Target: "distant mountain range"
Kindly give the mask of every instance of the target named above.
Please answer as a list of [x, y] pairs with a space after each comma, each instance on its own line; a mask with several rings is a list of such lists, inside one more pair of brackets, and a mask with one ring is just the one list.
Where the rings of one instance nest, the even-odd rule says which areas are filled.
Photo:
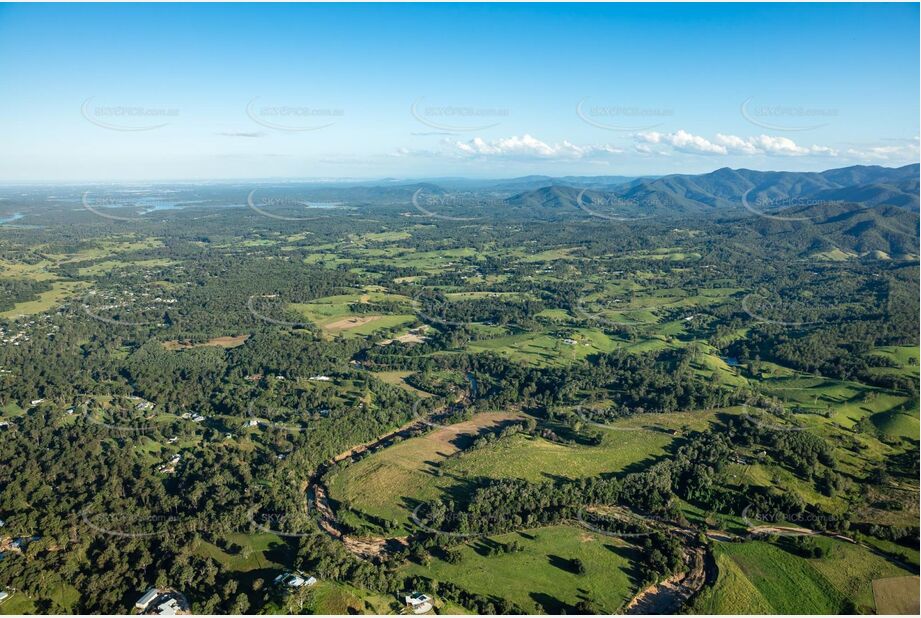
[[579, 214], [626, 220], [650, 217], [661, 221], [673, 217], [711, 217], [716, 221], [730, 223], [741, 233], [753, 233], [762, 241], [781, 244], [817, 259], [864, 259], [917, 258], [919, 251], [919, 164], [896, 168], [857, 166], [812, 173], [720, 169], [703, 175], [673, 175], [656, 178], [642, 178], [612, 186], [583, 183], [574, 186], [558, 183], [513, 195], [504, 200], [510, 214], [540, 218], [569, 218]]
[[703, 175], [672, 175], [655, 178], [641, 178], [616, 185], [603, 186], [596, 182], [569, 185], [560, 182], [514, 195], [506, 199], [510, 208], [533, 208], [539, 210], [568, 208], [605, 207], [608, 214], [643, 215], [695, 214], [744, 208], [768, 214], [800, 206], [837, 203], [859, 203], [863, 205], [889, 205], [916, 210], [919, 206], [919, 164], [896, 168], [888, 168], [877, 166], [856, 166], [819, 172], [766, 172], [743, 169], [735, 170], [724, 168]]
[[374, 186], [326, 188], [330, 199], [338, 192], [344, 202], [361, 199], [367, 204], [389, 204], [412, 214], [415, 203], [420, 216], [507, 218], [519, 220], [563, 220], [601, 218], [614, 220], [712, 218], [715, 222], [730, 223], [740, 234], [752, 233], [767, 243], [779, 243], [819, 259], [865, 259], [916, 258], [919, 252], [919, 164], [893, 168], [877, 166], [855, 166], [818, 172], [772, 172], [723, 168], [705, 174], [634, 178], [620, 176], [570, 177], [531, 176], [500, 180], [442, 178]]

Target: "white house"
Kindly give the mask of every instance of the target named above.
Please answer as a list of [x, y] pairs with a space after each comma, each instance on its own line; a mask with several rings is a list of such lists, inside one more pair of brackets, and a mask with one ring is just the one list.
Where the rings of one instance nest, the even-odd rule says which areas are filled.
[[181, 460], [181, 454], [174, 454], [169, 461], [161, 465], [158, 469], [159, 472], [164, 473], [171, 474], [175, 472], [177, 466]]
[[1, 590], [0, 591], [0, 603], [1, 603], [6, 600], [10, 596], [8, 592]]
[[432, 609], [432, 598], [425, 594], [414, 591], [409, 595], [405, 595], [405, 604], [415, 614], [422, 614], [426, 613]]
[[176, 599], [170, 598], [157, 606], [157, 615], [176, 615], [180, 608], [180, 607]]
[[135, 607], [142, 613], [146, 615], [152, 615], [171, 616], [181, 614], [187, 614], [189, 609], [188, 603], [181, 594], [171, 589], [160, 589], [152, 587], [136, 602]]
[[302, 577], [301, 574], [289, 573], [283, 573], [275, 578], [274, 583], [278, 585], [282, 584], [292, 588], [298, 588], [306, 586], [312, 586], [317, 583], [317, 579], [311, 576]]

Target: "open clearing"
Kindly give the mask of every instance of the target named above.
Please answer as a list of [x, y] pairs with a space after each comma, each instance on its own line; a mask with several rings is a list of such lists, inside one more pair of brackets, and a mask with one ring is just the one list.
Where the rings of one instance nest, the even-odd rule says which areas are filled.
[[11, 309], [4, 312], [0, 313], [0, 318], [11, 319], [21, 316], [29, 316], [47, 311], [58, 305], [80, 288], [85, 287], [86, 283], [71, 281], [56, 281], [52, 284], [52, 289], [45, 292], [40, 293], [36, 299], [22, 302], [17, 304]]
[[913, 602], [909, 591], [914, 590], [913, 603], [918, 604], [918, 580], [896, 565], [858, 545], [824, 537], [812, 537], [811, 541], [825, 550], [826, 556], [820, 559], [806, 559], [790, 553], [775, 545], [760, 541], [740, 543], [718, 543], [714, 549], [720, 574], [715, 586], [703, 593], [694, 608], [696, 613], [728, 613], [747, 614], [770, 613], [840, 613], [845, 599], [851, 599], [863, 613], [887, 613], [873, 599], [879, 598], [878, 587], [886, 600], [894, 606]]
[[[363, 293], [358, 293], [320, 298], [308, 303], [293, 303], [289, 307], [296, 311], [331, 335], [356, 336], [366, 336], [381, 330], [388, 330], [413, 323], [417, 318], [411, 311], [410, 299], [404, 296], [368, 289]], [[374, 308], [381, 303], [380, 311], [368, 311], [367, 308]]]
[[439, 497], [438, 486], [431, 481], [436, 475], [437, 465], [458, 452], [463, 444], [481, 431], [523, 418], [520, 414], [505, 412], [477, 413], [471, 420], [436, 429], [425, 435], [403, 441], [352, 464], [334, 476], [329, 484], [330, 499], [369, 515], [409, 526], [411, 510], [422, 501]]
[[646, 464], [665, 454], [665, 449], [679, 434], [688, 429], [703, 429], [716, 419], [715, 412], [700, 412], [636, 415], [603, 428], [602, 443], [592, 446], [562, 444], [523, 434], [512, 435], [484, 447], [460, 452], [462, 443], [456, 438], [502, 422], [525, 417], [506, 413], [483, 413], [475, 415], [472, 420], [438, 429], [424, 436], [410, 439], [369, 456], [343, 470], [330, 483], [330, 497], [369, 516], [396, 522], [409, 532], [411, 511], [420, 503], [442, 497], [464, 497], [472, 485], [483, 479], [517, 478], [533, 481], [545, 481], [556, 478], [574, 479], [623, 470], [629, 466]]
[[[475, 593], [508, 599], [530, 613], [575, 613], [575, 605], [580, 601], [589, 601], [598, 613], [613, 614], [625, 605], [637, 588], [632, 564], [638, 557], [633, 548], [621, 540], [591, 532], [579, 527], [562, 525], [535, 529], [474, 540], [460, 546], [461, 561], [453, 565], [436, 558], [427, 566], [411, 564], [403, 568], [403, 573], [444, 581], [454, 582], [461, 587]], [[523, 548], [521, 552], [487, 556], [488, 548], [512, 542], [518, 542]], [[585, 565], [585, 574], [576, 574], [571, 562], [577, 558]]]
[[211, 347], [232, 348], [240, 346], [250, 337], [247, 333], [243, 335], [216, 337], [205, 342], [195, 343], [181, 342], [177, 340], [167, 341], [162, 343], [163, 347], [168, 350], [180, 350], [204, 347]]
[[365, 325], [382, 318], [384, 316], [353, 316], [344, 318], [327, 323], [323, 327], [330, 331], [334, 331], [345, 330]]
[[376, 371], [372, 373], [376, 378], [388, 384], [396, 386], [423, 398], [428, 398], [434, 395], [428, 392], [417, 389], [406, 382], [405, 378], [413, 374], [413, 371], [403, 371], [395, 370], [393, 371]]
[[757, 541], [741, 543], [719, 543], [714, 550], [720, 566], [720, 576], [714, 589], [705, 590], [695, 606], [698, 613], [747, 614], [769, 613], [790, 614], [838, 614], [842, 609], [844, 598], [825, 577], [812, 568], [808, 561], [767, 543]]
[[919, 606], [919, 576], [903, 576], [874, 580], [872, 583], [873, 593], [878, 614], [895, 614], [918, 615], [921, 610]]
[[681, 413], [640, 414], [606, 425], [592, 426], [602, 434], [601, 444], [594, 445], [562, 444], [535, 437], [515, 435], [482, 449], [472, 451], [448, 462], [444, 467], [445, 476], [461, 479], [490, 478], [520, 478], [533, 481], [544, 481], [560, 477], [574, 479], [621, 471], [631, 466], [643, 466], [665, 455], [667, 446], [689, 430], [704, 430], [717, 419], [713, 410]]

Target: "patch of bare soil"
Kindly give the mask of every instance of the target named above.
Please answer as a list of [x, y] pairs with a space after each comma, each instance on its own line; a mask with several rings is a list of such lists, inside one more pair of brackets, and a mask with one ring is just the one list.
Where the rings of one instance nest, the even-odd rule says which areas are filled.
[[429, 339], [424, 334], [424, 328], [411, 329], [408, 333], [394, 338], [383, 340], [377, 344], [383, 346], [396, 342], [411, 344], [423, 343]]
[[[314, 483], [307, 488], [306, 496], [309, 504], [311, 489], [320, 527], [332, 537], [342, 542], [346, 548], [358, 556], [367, 559], [376, 559], [407, 546], [406, 537], [356, 537], [348, 535], [340, 526], [328, 501], [326, 488], [319, 480], [321, 474], [316, 474]], [[466, 421], [448, 426], [436, 428], [426, 439], [433, 439], [444, 449], [452, 452], [458, 450], [451, 440], [462, 434], [475, 434], [483, 427], [493, 425], [504, 421], [523, 417], [520, 412], [508, 412], [481, 413]], [[375, 451], [387, 445], [396, 435], [407, 435], [410, 431], [425, 426], [425, 421], [417, 418], [400, 427], [367, 443], [356, 446], [335, 456], [329, 463], [336, 463], [359, 454]]]
[[776, 535], [781, 536], [787, 535], [806, 536], [817, 534], [817, 532], [806, 528], [791, 526], [769, 526], [753, 526], [748, 529], [749, 533], [754, 536]]
[[674, 614], [678, 612], [686, 601], [704, 586], [706, 582], [706, 574], [704, 566], [704, 549], [696, 548], [686, 554], [687, 571], [675, 575], [649, 587], [637, 594], [627, 605], [624, 613], [636, 615], [655, 614]]
[[189, 349], [201, 347], [220, 347], [229, 349], [240, 346], [248, 339], [250, 335], [245, 334], [236, 336], [226, 336], [214, 338], [202, 343], [194, 343], [175, 340], [167, 341], [162, 343], [163, 348], [171, 351]]
[[330, 323], [326, 324], [323, 328], [329, 331], [338, 331], [352, 329], [377, 320], [384, 316], [374, 315], [370, 315], [368, 316], [352, 316], [340, 319]]
[[388, 553], [406, 545], [406, 537], [383, 538], [379, 537], [356, 537], [348, 535], [338, 526], [334, 515], [327, 501], [325, 487], [318, 484], [313, 487], [314, 491], [314, 499], [319, 518], [319, 523], [322, 529], [331, 536], [341, 542], [349, 551], [362, 558], [370, 560], [377, 559]]
[[716, 530], [708, 530], [706, 534], [710, 539], [723, 542], [731, 542], [739, 538], [735, 535], [724, 531]]

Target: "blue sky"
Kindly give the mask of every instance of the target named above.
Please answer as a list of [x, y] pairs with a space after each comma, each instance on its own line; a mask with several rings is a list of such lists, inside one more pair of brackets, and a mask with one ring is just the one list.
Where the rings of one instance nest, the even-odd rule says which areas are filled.
[[347, 178], [698, 173], [726, 166], [762, 169], [819, 170], [859, 163], [901, 165], [919, 160], [919, 9], [917, 4], [505, 5], [299, 5], [284, 4], [98, 5], [0, 5], [0, 181], [65, 181], [260, 178]]

